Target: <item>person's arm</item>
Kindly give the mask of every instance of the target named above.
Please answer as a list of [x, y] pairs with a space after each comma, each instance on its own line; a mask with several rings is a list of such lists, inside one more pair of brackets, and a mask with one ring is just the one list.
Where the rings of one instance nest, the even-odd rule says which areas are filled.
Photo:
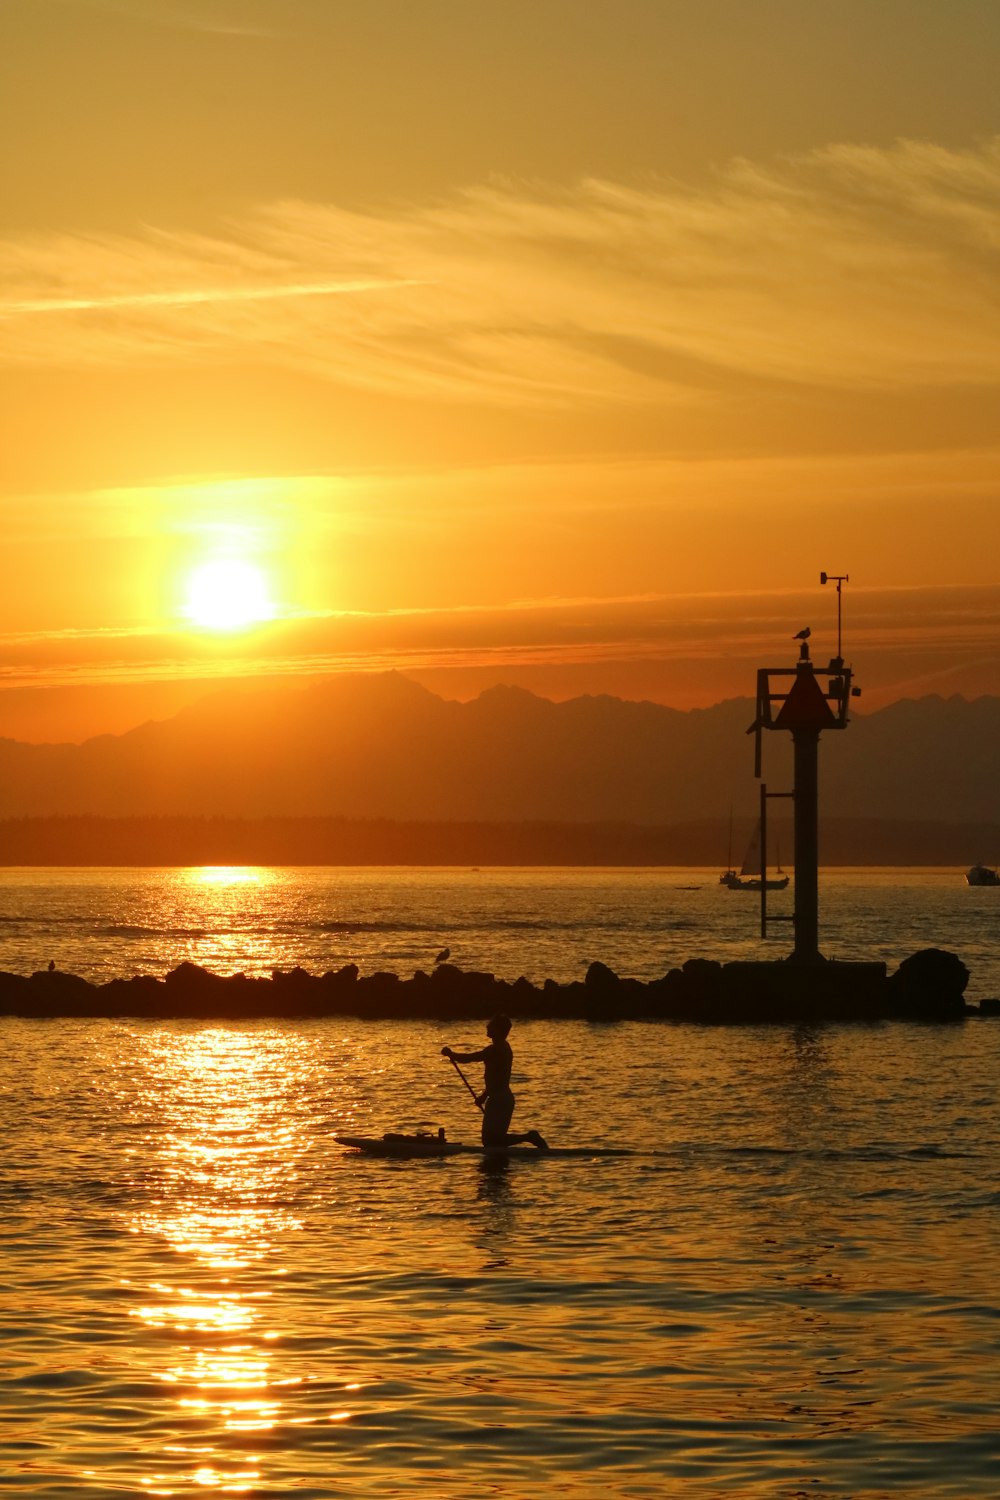
[[453, 1051], [450, 1047], [446, 1046], [441, 1049], [442, 1055], [455, 1062], [464, 1063], [485, 1061], [485, 1055], [486, 1049], [482, 1049], [478, 1051], [469, 1053], [461, 1053]]

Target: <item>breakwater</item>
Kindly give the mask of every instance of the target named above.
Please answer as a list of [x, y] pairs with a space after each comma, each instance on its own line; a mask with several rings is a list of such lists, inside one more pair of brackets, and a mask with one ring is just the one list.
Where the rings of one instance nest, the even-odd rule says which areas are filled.
[[391, 972], [361, 973], [354, 963], [317, 976], [301, 968], [273, 972], [269, 978], [217, 974], [186, 961], [161, 978], [141, 976], [98, 984], [54, 968], [24, 976], [0, 972], [0, 1013], [19, 1016], [234, 1020], [351, 1016], [372, 1019], [483, 1019], [503, 1011], [515, 1019], [632, 1020], [688, 1021], [709, 1024], [810, 1024], [904, 1020], [947, 1023], [973, 1015], [1000, 1015], [1000, 1000], [970, 1006], [963, 997], [970, 973], [957, 955], [934, 947], [909, 956], [891, 974], [884, 963], [719, 962], [694, 958], [657, 979], [645, 982], [620, 976], [599, 961], [591, 964], [583, 982], [509, 980], [447, 964], [405, 978]]

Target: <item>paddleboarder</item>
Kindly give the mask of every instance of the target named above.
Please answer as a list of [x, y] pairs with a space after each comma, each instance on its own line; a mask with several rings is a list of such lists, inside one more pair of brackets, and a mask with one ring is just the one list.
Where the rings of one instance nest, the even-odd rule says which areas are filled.
[[484, 1090], [476, 1099], [483, 1112], [482, 1141], [484, 1148], [498, 1148], [527, 1142], [541, 1150], [548, 1150], [547, 1143], [536, 1129], [522, 1133], [509, 1133], [509, 1126], [515, 1106], [515, 1099], [510, 1087], [513, 1055], [508, 1039], [512, 1023], [507, 1016], [496, 1016], [487, 1023], [486, 1031], [490, 1041], [485, 1047], [475, 1052], [459, 1053], [447, 1046], [441, 1049], [443, 1055], [454, 1063], [482, 1062], [484, 1066]]

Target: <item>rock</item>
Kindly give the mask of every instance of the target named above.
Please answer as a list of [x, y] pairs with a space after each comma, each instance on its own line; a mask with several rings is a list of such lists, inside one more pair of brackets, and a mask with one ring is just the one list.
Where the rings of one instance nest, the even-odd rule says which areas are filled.
[[894, 974], [889, 977], [887, 984], [893, 1010], [899, 1016], [938, 1021], [962, 1018], [965, 1014], [964, 993], [969, 977], [969, 970], [954, 953], [936, 948], [929, 948], [918, 952], [903, 960]]
[[164, 982], [170, 988], [186, 988], [199, 987], [203, 988], [208, 985], [219, 982], [220, 977], [201, 967], [189, 961], [184, 961], [165, 975]]
[[328, 971], [323, 976], [324, 984], [347, 987], [356, 983], [360, 973], [358, 965], [349, 963], [334, 971]]
[[77, 976], [45, 970], [29, 977], [0, 973], [0, 1013], [34, 1015], [139, 1015], [163, 1017], [247, 1019], [269, 1016], [355, 1015], [372, 1018], [418, 1017], [483, 1020], [502, 1011], [518, 1018], [597, 1020], [656, 1019], [714, 1024], [865, 1022], [905, 1019], [950, 1023], [967, 1015], [1000, 1016], [1000, 999], [986, 999], [978, 1008], [963, 1001], [969, 971], [955, 954], [932, 947], [909, 957], [889, 979], [883, 963], [729, 962], [694, 958], [651, 983], [620, 977], [605, 963], [591, 962], [583, 979], [564, 985], [550, 978], [535, 985], [522, 976], [511, 984], [486, 971], [465, 971], [447, 962], [405, 980], [390, 970], [362, 977], [353, 963], [317, 978], [300, 967], [255, 980], [241, 973], [223, 977], [186, 961], [160, 980], [146, 975], [96, 986]]

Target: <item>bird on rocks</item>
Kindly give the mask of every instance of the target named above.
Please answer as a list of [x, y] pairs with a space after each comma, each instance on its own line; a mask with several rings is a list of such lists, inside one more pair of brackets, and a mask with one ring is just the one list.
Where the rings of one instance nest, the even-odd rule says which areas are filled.
[[435, 965], [445, 962], [450, 956], [450, 947], [446, 947], [437, 955], [434, 961]]

